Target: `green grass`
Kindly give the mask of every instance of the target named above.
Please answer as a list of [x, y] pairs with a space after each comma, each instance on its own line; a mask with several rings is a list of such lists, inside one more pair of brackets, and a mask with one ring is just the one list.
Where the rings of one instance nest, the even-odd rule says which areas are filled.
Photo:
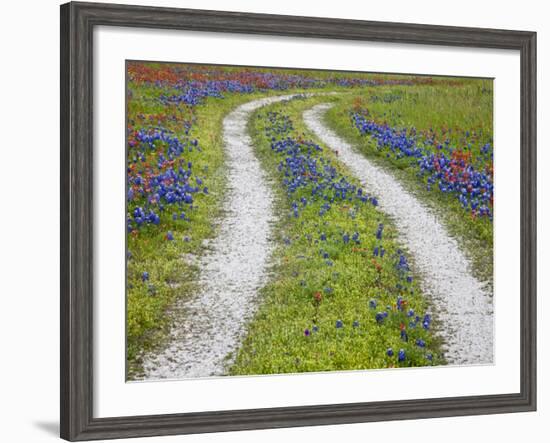
[[[481, 132], [478, 143], [473, 144], [470, 148], [474, 159], [479, 157], [479, 147], [491, 140], [493, 132], [492, 123], [492, 82], [487, 80], [454, 85], [425, 85], [366, 88], [337, 102], [325, 115], [325, 123], [367, 157], [379, 165], [386, 168], [423, 202], [439, 214], [450, 232], [459, 241], [462, 249], [473, 262], [473, 271], [477, 277], [491, 285], [493, 277], [493, 224], [488, 218], [472, 218], [468, 211], [464, 210], [455, 196], [442, 193], [434, 186], [430, 192], [426, 190], [425, 181], [417, 177], [418, 169], [406, 158], [398, 159], [386, 157], [386, 152], [377, 150], [376, 142], [369, 137], [361, 135], [348, 117], [351, 110], [368, 109], [370, 119], [380, 122], [386, 122], [391, 126], [401, 128], [415, 127], [420, 132], [432, 129], [450, 128], [454, 131], [450, 134], [451, 146], [465, 147], [463, 134], [466, 130]], [[392, 101], [392, 97], [400, 97]]]
[[[277, 247], [274, 257], [273, 278], [261, 292], [261, 304], [257, 314], [249, 326], [247, 336], [230, 371], [231, 375], [287, 373], [312, 371], [347, 370], [399, 366], [416, 366], [432, 364], [424, 357], [429, 352], [437, 353], [439, 345], [435, 337], [419, 325], [413, 329], [408, 327], [409, 321], [405, 313], [397, 310], [395, 304], [399, 294], [407, 301], [407, 307], [422, 317], [428, 308], [427, 302], [420, 292], [418, 282], [407, 283], [397, 271], [395, 266], [400, 246], [396, 240], [396, 232], [390, 221], [370, 203], [335, 201], [329, 211], [322, 217], [318, 213], [325, 200], [314, 200], [302, 210], [298, 218], [289, 215], [292, 202], [304, 197], [310, 199], [311, 189], [307, 186], [289, 197], [282, 183], [282, 176], [277, 167], [282, 157], [271, 149], [271, 136], [265, 134], [267, 112], [276, 111], [289, 116], [294, 126], [293, 137], [314, 140], [301, 121], [301, 112], [318, 102], [336, 100], [336, 97], [316, 97], [305, 100], [295, 100], [260, 109], [250, 121], [250, 130], [259, 158], [273, 180], [280, 220], [276, 230]], [[325, 148], [316, 158], [324, 157], [353, 184], [359, 185], [331, 151]], [[351, 236], [355, 231], [359, 234], [360, 244], [343, 242], [343, 232]], [[385, 256], [373, 262], [373, 247], [382, 245], [386, 251]], [[375, 320], [376, 313], [385, 310], [389, 304], [389, 317], [380, 325]], [[407, 327], [409, 340], [406, 344], [400, 337], [400, 325], [402, 321]], [[382, 242], [375, 238], [379, 222], [385, 224]], [[398, 349], [406, 350], [407, 358], [402, 364], [397, 362]], [[425, 350], [414, 345], [417, 338], [425, 339], [427, 346]], [[333, 265], [329, 267], [320, 250], [327, 252]], [[396, 352], [393, 357], [386, 356], [386, 350], [391, 347]], [[377, 309], [369, 308], [369, 300], [377, 300]], [[319, 330], [306, 337], [304, 330], [312, 331], [315, 325]], [[337, 319], [343, 322], [343, 328], [336, 328]], [[327, 236], [326, 241], [319, 240], [322, 232]], [[314, 296], [319, 292], [322, 297], [320, 303]], [[436, 355], [433, 364], [443, 363]]]

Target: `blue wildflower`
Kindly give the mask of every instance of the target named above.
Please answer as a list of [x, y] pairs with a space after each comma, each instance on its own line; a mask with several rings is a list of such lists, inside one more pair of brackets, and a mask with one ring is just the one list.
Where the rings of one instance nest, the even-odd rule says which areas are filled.
[[428, 330], [430, 328], [431, 320], [431, 316], [428, 314], [426, 314], [423, 319], [423, 323], [422, 324], [424, 329]]
[[376, 234], [376, 238], [379, 240], [383, 239], [382, 238], [383, 229], [384, 227], [382, 223], [381, 222], [378, 226], [378, 228]]

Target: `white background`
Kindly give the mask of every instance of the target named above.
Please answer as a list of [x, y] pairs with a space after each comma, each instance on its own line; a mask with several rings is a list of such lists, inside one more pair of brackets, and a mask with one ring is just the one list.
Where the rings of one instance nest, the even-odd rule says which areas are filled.
[[[2, 361], [0, 369], [1, 440], [11, 442], [41, 442], [55, 439], [58, 431], [58, 274], [58, 192], [58, 138], [59, 14], [57, 1], [28, 1], [3, 7], [1, 89], [2, 169], [0, 175], [2, 198], [0, 241], [1, 266], [0, 281], [2, 308], [0, 322]], [[549, 178], [540, 171], [539, 181], [539, 409], [537, 413], [336, 426], [160, 438], [147, 441], [217, 442], [290, 441], [345, 441], [349, 439], [394, 441], [444, 438], [448, 442], [469, 440], [506, 442], [536, 438], [537, 433], [546, 434], [544, 424], [550, 417], [547, 398], [550, 394], [543, 374], [548, 371], [548, 352], [544, 352], [549, 327], [541, 321], [548, 305], [543, 293], [548, 283], [542, 272], [547, 265], [548, 235], [541, 229], [548, 221], [550, 201], [544, 199]], [[433, 1], [394, 1], [390, 4], [359, 2], [350, 0], [303, 2], [280, 0], [276, 2], [204, 1], [160, 1], [158, 5], [393, 21], [538, 30], [539, 124], [539, 171], [550, 159], [544, 148], [550, 140], [543, 130], [548, 117], [549, 88], [542, 81], [550, 60], [549, 16], [543, 8], [544, 2], [495, 2], [463, 1], [450, 4]], [[130, 3], [148, 4], [137, 0]]]
[[[507, 393], [519, 392], [519, 206], [519, 132], [520, 72], [518, 52], [388, 44], [225, 34], [102, 27], [94, 32], [94, 193], [94, 261], [95, 292], [94, 297], [94, 415], [99, 417], [290, 406]], [[496, 213], [495, 234], [495, 356], [493, 365], [459, 366], [402, 370], [348, 371], [343, 373], [303, 374], [139, 383], [124, 383], [125, 362], [124, 297], [126, 252], [124, 248], [126, 228], [124, 178], [125, 159], [123, 126], [125, 120], [124, 97], [125, 59], [184, 60], [188, 62], [251, 65], [267, 65], [379, 72], [384, 71], [495, 77], [494, 136], [496, 149], [495, 158], [495, 208]]]

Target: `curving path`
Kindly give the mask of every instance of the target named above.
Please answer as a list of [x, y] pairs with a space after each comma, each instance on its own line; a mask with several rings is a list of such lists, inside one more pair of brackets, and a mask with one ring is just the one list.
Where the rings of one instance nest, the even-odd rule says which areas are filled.
[[254, 155], [252, 143], [247, 133], [247, 125], [250, 115], [260, 107], [296, 96], [287, 95], [259, 99], [243, 104], [228, 114], [223, 123], [223, 132], [227, 161], [227, 184], [223, 215], [218, 236], [208, 245], [210, 251], [199, 260], [201, 291], [193, 297], [176, 303], [171, 314], [175, 320], [167, 347], [159, 353], [152, 353], [144, 356], [144, 380], [222, 375], [244, 336], [246, 324], [255, 311], [257, 290], [266, 282], [266, 269], [272, 248], [270, 238], [273, 216], [273, 196], [259, 162]]
[[472, 276], [470, 263], [460, 250], [456, 241], [446, 231], [434, 213], [418, 201], [410, 192], [406, 191], [394, 177], [359, 154], [348, 144], [322, 123], [322, 116], [332, 105], [325, 103], [316, 106], [304, 112], [303, 116], [305, 124], [326, 146], [338, 152], [339, 158], [361, 182], [367, 191], [378, 197], [380, 209], [393, 218], [402, 241], [414, 258], [415, 265], [422, 276], [423, 291], [431, 298], [437, 310], [438, 319], [442, 326], [439, 332], [444, 340], [444, 348], [445, 356], [449, 364], [472, 364], [491, 363], [493, 359], [493, 310], [492, 297], [477, 279]]

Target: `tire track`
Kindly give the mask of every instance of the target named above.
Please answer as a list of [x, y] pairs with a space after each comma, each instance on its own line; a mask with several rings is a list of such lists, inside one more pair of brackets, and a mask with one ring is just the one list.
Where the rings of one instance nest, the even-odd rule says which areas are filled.
[[422, 276], [422, 290], [432, 301], [437, 311], [437, 317], [440, 327], [438, 332], [444, 341], [444, 354], [449, 364], [485, 364], [493, 362], [493, 309], [492, 296], [471, 273], [471, 264], [460, 250], [456, 240], [450, 236], [435, 214], [410, 193], [390, 174], [374, 164], [354, 150], [352, 146], [339, 137], [322, 123], [322, 116], [332, 105], [324, 102], [304, 112], [303, 117], [306, 125], [327, 147], [338, 152], [339, 158], [361, 182], [368, 192], [378, 197], [380, 209], [393, 218], [401, 241], [408, 249], [414, 258], [415, 266]]
[[270, 238], [273, 218], [273, 195], [265, 175], [255, 156], [251, 140], [247, 133], [247, 124], [251, 114], [260, 107], [292, 98], [299, 94], [263, 98], [248, 102], [238, 107], [225, 117], [223, 124], [224, 147], [227, 155], [227, 187], [219, 233], [209, 244], [209, 252], [198, 260], [201, 290], [193, 297], [177, 302], [171, 312], [174, 322], [169, 335], [168, 345], [159, 353], [150, 353], [144, 356], [143, 365], [145, 380], [223, 375], [227, 366], [231, 361], [243, 338], [247, 323], [255, 312], [257, 292], [266, 282], [266, 270], [272, 249]]

